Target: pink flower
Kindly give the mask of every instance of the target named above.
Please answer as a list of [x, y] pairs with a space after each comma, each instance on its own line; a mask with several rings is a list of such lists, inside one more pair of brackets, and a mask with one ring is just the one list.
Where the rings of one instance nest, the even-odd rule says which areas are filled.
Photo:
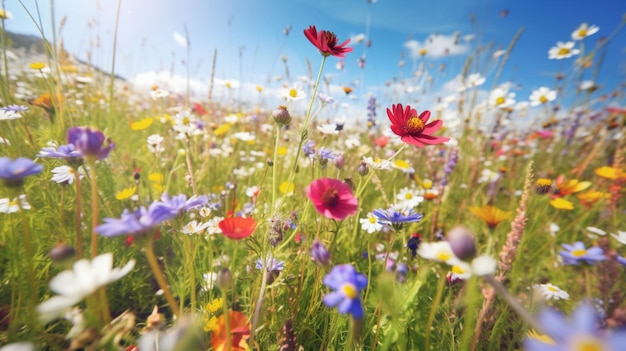
[[351, 215], [355, 214], [358, 208], [358, 200], [355, 198], [349, 185], [336, 179], [328, 178], [321, 178], [314, 181], [305, 189], [307, 197], [311, 200], [318, 212], [328, 218], [338, 220], [342, 220]]
[[387, 108], [387, 114], [391, 123], [391, 129], [396, 135], [400, 136], [403, 142], [420, 147], [430, 144], [442, 144], [451, 138], [434, 136], [432, 134], [438, 131], [443, 126], [443, 121], [439, 120], [428, 123], [431, 114], [430, 111], [424, 111], [418, 116], [417, 111], [408, 105], [404, 109], [402, 104], [392, 105], [391, 109]]
[[339, 45], [336, 35], [332, 32], [322, 30], [318, 32], [315, 26], [311, 26], [307, 29], [303, 31], [306, 37], [320, 52], [324, 56], [335, 56], [341, 58], [345, 57], [345, 54], [350, 52], [354, 49], [346, 46], [350, 41], [349, 39]]

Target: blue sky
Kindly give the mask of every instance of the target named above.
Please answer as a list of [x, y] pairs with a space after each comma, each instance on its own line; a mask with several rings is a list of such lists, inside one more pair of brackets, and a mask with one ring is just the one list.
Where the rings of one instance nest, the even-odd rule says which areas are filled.
[[[116, 67], [116, 72], [129, 79], [141, 72], [162, 70], [185, 76], [186, 49], [173, 40], [173, 32], [189, 33], [191, 75], [201, 81], [209, 81], [213, 51], [217, 49], [216, 78], [268, 85], [269, 77], [286, 74], [280, 57], [287, 56], [291, 78], [307, 74], [307, 59], [316, 74], [321, 57], [301, 32], [310, 25], [335, 32], [340, 40], [360, 34], [369, 34], [371, 47], [354, 43], [354, 52], [346, 56], [344, 70], [339, 71], [334, 67], [338, 60], [331, 56], [325, 69], [336, 85], [353, 85], [358, 102], [368, 92], [383, 94], [385, 84], [399, 77], [409, 77], [416, 66], [406, 45], [408, 40], [415, 40], [418, 46], [425, 45], [432, 34], [440, 34], [437, 42], [449, 39], [458, 31], [461, 37], [471, 34], [476, 36], [474, 40], [453, 48], [453, 54], [446, 57], [437, 57], [435, 48], [422, 59], [434, 81], [432, 91], [441, 91], [445, 83], [460, 73], [469, 55], [479, 47], [493, 43], [489, 50], [505, 49], [518, 30], [524, 29], [498, 82], [515, 81], [519, 101], [526, 99], [533, 89], [554, 84], [554, 72], [568, 71], [575, 59], [548, 60], [548, 50], [558, 42], [571, 40], [571, 33], [583, 22], [600, 26], [600, 31], [584, 41], [588, 52], [601, 37], [608, 37], [621, 22], [626, 11], [626, 5], [619, 1], [554, 0], [550, 1], [464, 0], [423, 1], [417, 0], [380, 0], [374, 3], [363, 0], [324, 0], [316, 1], [294, 0], [205, 0], [201, 1], [141, 0], [122, 0]], [[62, 35], [68, 50], [85, 59], [91, 43], [98, 39], [100, 47], [93, 49], [93, 62], [100, 67], [110, 67], [112, 36], [117, 0], [89, 1], [56, 0], [55, 14], [58, 22], [65, 15], [67, 19]], [[626, 32], [622, 30], [609, 41], [604, 62], [596, 83], [602, 86], [600, 93], [610, 91], [626, 79]], [[37, 29], [20, 3], [14, 0], [5, 0], [4, 4], [15, 18], [6, 24], [8, 30], [24, 33], [37, 34]], [[486, 55], [469, 69], [487, 76], [486, 90], [491, 89], [496, 66], [486, 66]], [[50, 15], [49, 3], [39, 2], [44, 27], [49, 35]], [[35, 0], [23, 0], [26, 8], [36, 16]], [[357, 59], [363, 55], [367, 58], [365, 69], [358, 68]], [[293, 28], [287, 37], [282, 32], [289, 24]], [[401, 68], [397, 65], [402, 58], [406, 65]], [[447, 66], [443, 72], [438, 71], [443, 63]]]

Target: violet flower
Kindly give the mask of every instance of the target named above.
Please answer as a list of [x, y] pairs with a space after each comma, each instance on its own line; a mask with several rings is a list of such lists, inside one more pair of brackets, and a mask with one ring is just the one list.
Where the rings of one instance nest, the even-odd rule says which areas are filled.
[[354, 318], [359, 319], [363, 317], [364, 311], [360, 298], [360, 292], [367, 287], [368, 281], [366, 276], [357, 272], [355, 268], [349, 264], [334, 266], [330, 273], [325, 276], [323, 281], [325, 285], [336, 291], [334, 291], [324, 296], [323, 301], [328, 307], [337, 307], [340, 314], [351, 314]]
[[[115, 144], [111, 142], [111, 140], [106, 138], [102, 132], [97, 130], [92, 130], [87, 127], [73, 127], [68, 130], [67, 135], [67, 140], [69, 144], [73, 144], [76, 150], [82, 154], [86, 158], [102, 159], [107, 158], [111, 150], [115, 148]], [[104, 143], [106, 139], [107, 145], [105, 148]]]
[[27, 158], [16, 158], [14, 161], [7, 157], [0, 157], [0, 180], [1, 178], [8, 187], [17, 187], [23, 185], [25, 177], [41, 173], [43, 169], [43, 166], [38, 164]]

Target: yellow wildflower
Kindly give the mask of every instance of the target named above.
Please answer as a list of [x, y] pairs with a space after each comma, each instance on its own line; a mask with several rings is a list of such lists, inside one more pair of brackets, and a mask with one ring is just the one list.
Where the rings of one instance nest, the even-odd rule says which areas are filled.
[[600, 200], [600, 199], [609, 197], [610, 196], [606, 193], [598, 191], [590, 190], [588, 191], [577, 195], [577, 197], [582, 204], [588, 207], [592, 206]]
[[205, 323], [203, 328], [205, 332], [208, 332], [213, 330], [217, 325], [217, 317], [213, 316], [207, 316], [205, 319]]
[[129, 198], [135, 194], [136, 190], [136, 186], [132, 186], [134, 187], [127, 188], [122, 190], [116, 194], [116, 199], [119, 200], [124, 200]]
[[277, 151], [278, 156], [284, 156], [286, 155], [288, 151], [287, 147], [284, 146], [280, 146], [277, 150]]
[[34, 70], [41, 70], [46, 67], [45, 63], [41, 62], [34, 62], [30, 64], [29, 67]]
[[553, 207], [557, 209], [568, 210], [573, 210], [574, 207], [572, 202], [569, 201], [562, 198], [556, 198], [551, 200], [550, 199], [550, 203]]
[[476, 207], [470, 207], [470, 211], [474, 214], [480, 218], [492, 229], [496, 227], [500, 223], [509, 218], [513, 213], [509, 211], [504, 211], [496, 207], [486, 205], [488, 206]]
[[286, 181], [285, 181], [281, 183], [279, 187], [280, 192], [283, 194], [293, 193], [295, 187], [294, 183]]
[[212, 314], [222, 309], [223, 305], [223, 298], [216, 298], [218, 299], [214, 299], [206, 305], [206, 310], [207, 312]]
[[617, 168], [607, 166], [603, 166], [596, 169], [595, 170], [596, 175], [600, 176], [600, 177], [608, 179], [613, 180], [617, 179], [618, 177], [622, 178], [626, 176], [625, 175], [624, 172]]
[[148, 175], [148, 179], [152, 182], [152, 186], [155, 191], [155, 192], [160, 193], [163, 191], [163, 184], [162, 186], [163, 180], [163, 175], [159, 173], [152, 173]]
[[228, 131], [230, 129], [230, 125], [229, 124], [225, 124], [220, 126], [216, 129], [215, 128], [214, 135], [217, 137], [221, 137], [225, 135]]
[[142, 130], [147, 128], [153, 123], [153, 119], [150, 117], [148, 117], [141, 120], [131, 123], [131, 129], [137, 131]]

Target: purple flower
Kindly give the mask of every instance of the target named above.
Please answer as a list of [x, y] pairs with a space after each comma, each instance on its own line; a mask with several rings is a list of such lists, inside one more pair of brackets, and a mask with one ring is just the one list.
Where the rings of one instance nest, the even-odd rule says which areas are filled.
[[325, 285], [336, 290], [324, 296], [323, 301], [328, 307], [337, 307], [341, 314], [352, 314], [354, 318], [358, 319], [363, 317], [364, 311], [359, 295], [360, 291], [367, 287], [368, 281], [366, 276], [357, 272], [355, 268], [349, 264], [334, 266], [330, 273], [325, 276], [323, 281]]
[[562, 256], [564, 265], [575, 265], [583, 262], [587, 263], [592, 264], [598, 261], [602, 261], [606, 259], [602, 249], [599, 247], [593, 247], [586, 249], [583, 242], [578, 241], [571, 245], [569, 244], [561, 244], [567, 251], [559, 251], [559, 254]]
[[377, 223], [391, 225], [397, 230], [402, 227], [403, 223], [418, 222], [422, 219], [423, 215], [418, 213], [414, 213], [412, 209], [408, 209], [408, 211], [401, 211], [392, 207], [386, 210], [379, 209], [372, 211], [373, 215], [379, 219]]
[[255, 264], [255, 268], [260, 270], [263, 269], [264, 264], [266, 269], [269, 272], [281, 271], [284, 270], [284, 261], [280, 261], [270, 255], [268, 255], [265, 261], [265, 262], [260, 258], [256, 260]]
[[0, 110], [15, 112], [20, 112], [27, 111], [29, 108], [25, 106], [21, 105], [10, 105], [0, 108]]
[[176, 216], [165, 207], [159, 206], [156, 202], [151, 204], [148, 208], [142, 207], [132, 212], [125, 210], [122, 214], [121, 218], [104, 218], [105, 223], [97, 226], [95, 230], [98, 234], [109, 237], [117, 236], [126, 234], [133, 236], [149, 233], [154, 228], [164, 222]]
[[76, 161], [82, 159], [82, 155], [79, 151], [75, 150], [75, 146], [72, 144], [68, 144], [66, 145], [62, 145], [55, 149], [54, 147], [47, 147], [43, 148], [37, 156], [40, 157], [58, 158], [65, 159], [71, 162]]
[[188, 199], [185, 194], [180, 194], [170, 198], [169, 194], [163, 193], [161, 197], [161, 201], [154, 203], [158, 206], [171, 211], [174, 216], [181, 214], [195, 208], [203, 206], [207, 204], [208, 200], [207, 196], [195, 196], [195, 195]]
[[[87, 127], [73, 127], [68, 130], [67, 135], [68, 144], [73, 144], [76, 150], [81, 153], [84, 157], [88, 157], [98, 159], [102, 159], [107, 158], [111, 150], [115, 148], [115, 144], [109, 139], [106, 139], [103, 133], [97, 130], [92, 130]], [[105, 148], [104, 146], [105, 139], [107, 141], [107, 145]]]
[[572, 314], [571, 319], [566, 319], [563, 315], [556, 311], [551, 309], [545, 309], [539, 314], [538, 319], [539, 324], [543, 327], [543, 332], [551, 339], [551, 343], [531, 337], [527, 337], [524, 341], [524, 350], [529, 351], [555, 351], [578, 350], [607, 350], [614, 351], [626, 349], [626, 331], [619, 331], [605, 332], [597, 329], [599, 318], [596, 309], [587, 301], [580, 304]]
[[42, 172], [43, 166], [35, 163], [31, 160], [27, 158], [16, 158], [15, 160], [5, 157], [0, 157], [0, 180], [1, 178], [8, 187], [20, 186], [24, 183], [24, 178], [30, 175], [34, 175]]
[[617, 259], [618, 263], [624, 266], [626, 266], [626, 258], [622, 256], [617, 256]]
[[302, 150], [303, 150], [305, 156], [310, 157], [316, 156], [315, 155], [315, 142], [312, 140], [308, 140], [306, 144], [304, 145]]
[[317, 240], [314, 240], [311, 249], [311, 254], [312, 258], [315, 263], [323, 266], [330, 263], [331, 255], [327, 249], [324, 244]]

